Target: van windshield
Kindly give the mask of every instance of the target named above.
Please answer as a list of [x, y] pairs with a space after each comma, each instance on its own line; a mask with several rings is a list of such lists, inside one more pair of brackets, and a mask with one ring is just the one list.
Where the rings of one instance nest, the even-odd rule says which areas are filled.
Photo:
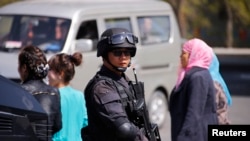
[[11, 15], [0, 15], [0, 50], [3, 51], [9, 51], [18, 50], [22, 47], [28, 45], [32, 45], [30, 44], [37, 46], [46, 52], [58, 52], [62, 50], [68, 33], [71, 21], [67, 19], [48, 17], [41, 16], [41, 17], [37, 16], [33, 16]]

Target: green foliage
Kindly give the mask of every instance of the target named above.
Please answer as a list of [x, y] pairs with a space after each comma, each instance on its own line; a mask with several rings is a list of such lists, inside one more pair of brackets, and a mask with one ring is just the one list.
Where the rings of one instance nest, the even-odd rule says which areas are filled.
[[[233, 11], [234, 17], [234, 22], [239, 24], [243, 26], [245, 26], [250, 25], [250, 11], [249, 7], [246, 6], [249, 6], [250, 5], [249, 0], [235, 0], [228, 0], [228, 2]], [[245, 5], [247, 4], [247, 1], [249, 5]]]
[[[184, 20], [179, 24], [186, 24], [180, 27], [186, 29], [180, 29], [186, 34], [183, 34], [184, 38], [188, 38], [195, 37], [203, 38], [205, 40], [210, 44], [214, 46], [225, 46], [228, 35], [225, 33], [229, 32], [234, 39], [234, 46], [240, 47], [241, 46], [246, 46], [250, 47], [250, 0], [165, 0], [172, 5], [174, 4], [173, 8], [179, 8], [175, 5], [180, 5], [181, 9], [175, 9], [175, 11], [181, 12]], [[227, 22], [232, 22], [233, 26], [232, 31], [228, 31], [227, 26]], [[229, 9], [226, 8], [227, 4], [229, 7]], [[229, 18], [229, 15], [232, 15], [231, 18]]]
[[19, 1], [21, 0], [1, 0], [0, 3], [0, 7], [13, 2]]

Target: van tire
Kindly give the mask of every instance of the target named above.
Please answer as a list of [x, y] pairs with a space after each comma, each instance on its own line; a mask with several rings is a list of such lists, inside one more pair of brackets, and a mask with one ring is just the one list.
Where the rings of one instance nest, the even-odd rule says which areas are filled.
[[169, 113], [168, 112], [168, 105], [167, 100], [165, 95], [162, 91], [158, 90], [156, 91], [155, 91], [151, 97], [150, 97], [148, 106], [149, 117], [152, 123], [156, 123], [160, 129], [163, 126], [166, 119]]

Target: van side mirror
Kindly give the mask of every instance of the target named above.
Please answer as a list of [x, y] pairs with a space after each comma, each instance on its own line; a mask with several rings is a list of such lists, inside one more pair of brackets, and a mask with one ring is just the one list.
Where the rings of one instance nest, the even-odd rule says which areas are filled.
[[75, 51], [84, 52], [88, 52], [93, 50], [93, 41], [90, 39], [79, 39], [75, 41]]

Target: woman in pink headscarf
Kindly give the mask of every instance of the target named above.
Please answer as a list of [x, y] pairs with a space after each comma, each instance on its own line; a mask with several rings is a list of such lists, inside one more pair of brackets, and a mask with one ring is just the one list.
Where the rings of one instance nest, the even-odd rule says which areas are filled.
[[208, 69], [212, 60], [212, 56], [213, 52], [212, 48], [208, 46], [205, 42], [199, 39], [195, 38], [184, 43], [182, 50], [181, 57], [180, 55], [181, 63], [180, 68], [178, 74], [178, 79], [176, 85], [172, 91], [170, 98], [171, 129], [172, 141], [208, 141], [208, 125], [214, 124], [218, 124], [217, 114], [216, 113], [215, 90], [212, 78]]

